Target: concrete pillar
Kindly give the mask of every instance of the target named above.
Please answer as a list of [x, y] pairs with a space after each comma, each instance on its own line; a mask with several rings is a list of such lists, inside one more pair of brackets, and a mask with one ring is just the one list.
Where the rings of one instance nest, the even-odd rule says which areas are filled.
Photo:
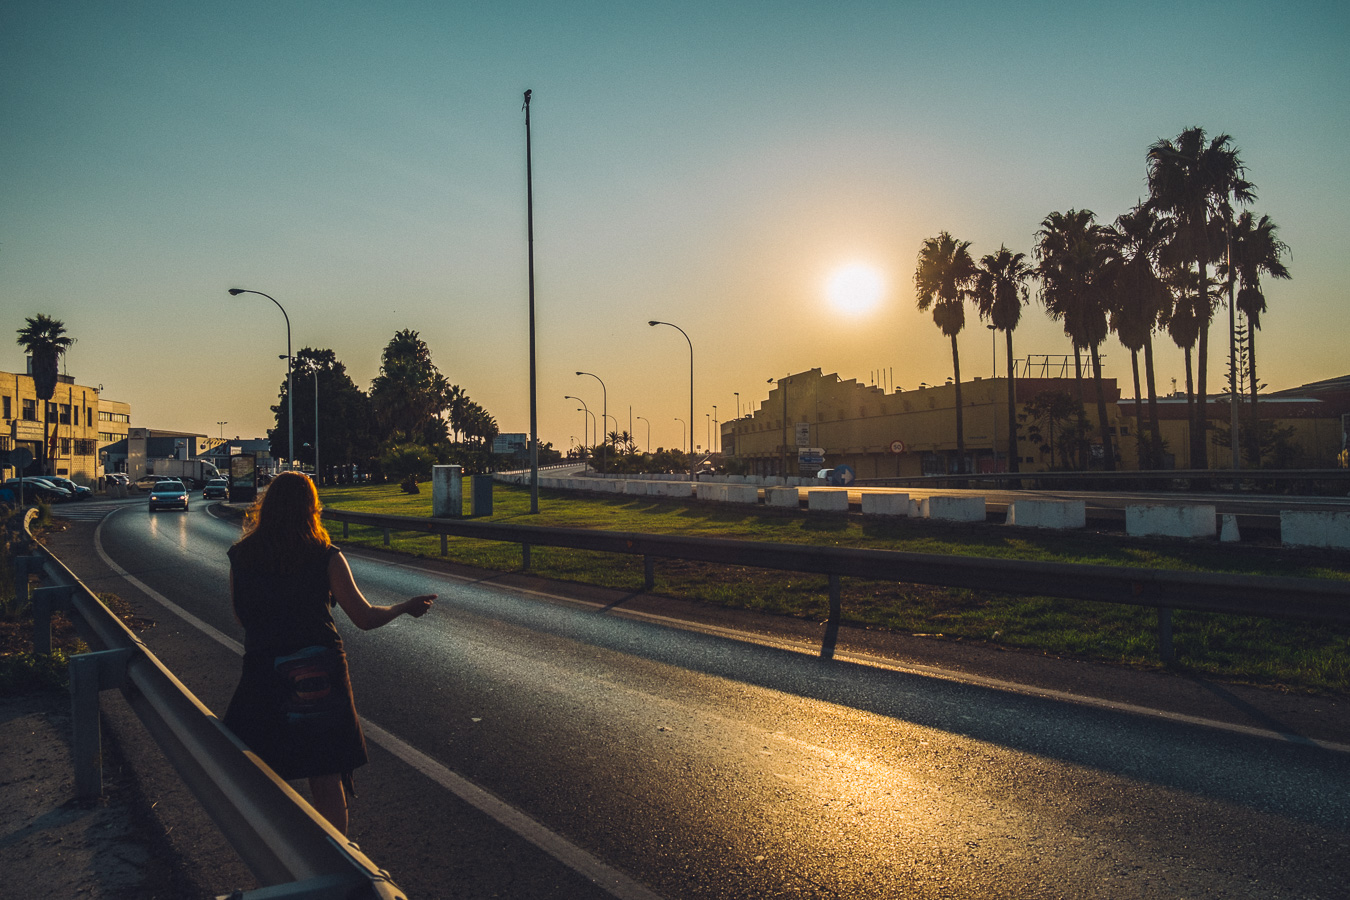
[[461, 467], [456, 465], [434, 465], [432, 470], [433, 500], [433, 517], [461, 517], [463, 513], [463, 496]]

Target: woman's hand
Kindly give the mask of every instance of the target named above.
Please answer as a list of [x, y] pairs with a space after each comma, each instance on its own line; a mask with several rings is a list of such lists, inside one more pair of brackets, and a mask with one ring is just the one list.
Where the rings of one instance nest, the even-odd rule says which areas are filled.
[[420, 595], [409, 599], [400, 604], [401, 611], [415, 618], [419, 618], [427, 612], [438, 595], [432, 594], [430, 595]]

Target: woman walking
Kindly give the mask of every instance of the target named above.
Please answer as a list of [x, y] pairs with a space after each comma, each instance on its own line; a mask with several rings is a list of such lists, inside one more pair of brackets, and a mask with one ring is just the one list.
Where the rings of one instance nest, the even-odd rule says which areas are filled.
[[247, 514], [243, 537], [229, 550], [231, 596], [236, 617], [246, 631], [242, 676], [224, 718], [226, 726], [284, 780], [308, 778], [314, 808], [345, 836], [348, 823], [347, 804], [354, 769], [368, 761], [364, 740], [353, 702], [343, 644], [329, 609], [337, 604], [362, 631], [380, 627], [405, 613], [420, 618], [430, 607], [436, 595], [421, 595], [392, 606], [371, 606], [355, 584], [349, 566], [339, 549], [333, 546], [320, 519], [321, 506], [312, 480], [298, 471], [278, 475]]

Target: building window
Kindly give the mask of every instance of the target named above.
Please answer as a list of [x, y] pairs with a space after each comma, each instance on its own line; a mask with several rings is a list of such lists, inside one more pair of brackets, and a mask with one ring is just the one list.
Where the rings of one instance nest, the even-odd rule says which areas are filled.
[[11, 406], [12, 398], [6, 395], [3, 399], [3, 418], [8, 419], [12, 418], [12, 408]]
[[71, 438], [61, 438], [60, 451], [61, 455], [68, 457], [71, 455]]
[[71, 424], [71, 404], [61, 404], [59, 408], [60, 410], [60, 416], [59, 423], [67, 425]]
[[85, 407], [86, 417], [86, 427], [93, 427], [93, 407]]
[[45, 421], [49, 423], [53, 423], [57, 421], [57, 405], [52, 402], [47, 402], [45, 408]]
[[36, 399], [24, 398], [22, 401], [22, 419], [29, 421], [37, 421], [36, 404]]
[[129, 414], [99, 411], [99, 421], [129, 423], [130, 419]]
[[75, 455], [80, 456], [93, 456], [97, 451], [97, 442], [91, 439], [75, 439], [74, 444]]

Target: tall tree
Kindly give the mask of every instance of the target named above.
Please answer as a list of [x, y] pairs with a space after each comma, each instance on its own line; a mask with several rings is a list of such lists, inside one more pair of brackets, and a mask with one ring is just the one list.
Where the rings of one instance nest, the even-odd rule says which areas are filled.
[[957, 241], [945, 230], [937, 236], [925, 240], [919, 253], [915, 276], [918, 310], [925, 312], [931, 310], [934, 322], [951, 343], [954, 373], [957, 455], [958, 473], [964, 474], [966, 468], [961, 385], [957, 336], [965, 325], [964, 302], [973, 288], [977, 268], [969, 252], [970, 242]]
[[1104, 467], [1108, 471], [1115, 470], [1115, 457], [1102, 380], [1099, 348], [1108, 333], [1108, 295], [1104, 268], [1109, 257], [1110, 235], [1105, 227], [1097, 224], [1091, 210], [1071, 210], [1066, 213], [1053, 212], [1044, 219], [1037, 233], [1036, 255], [1039, 262], [1036, 272], [1041, 282], [1041, 298], [1049, 315], [1061, 323], [1074, 348], [1076, 377], [1079, 385], [1079, 400], [1083, 402], [1081, 382], [1081, 350], [1088, 349], [1092, 366]]
[[1222, 133], [1207, 142], [1204, 130], [1196, 126], [1183, 131], [1175, 140], [1161, 139], [1151, 145], [1147, 153], [1149, 204], [1176, 219], [1171, 251], [1188, 265], [1194, 265], [1197, 276], [1190, 305], [1197, 320], [1197, 406], [1191, 429], [1190, 459], [1191, 468], [1206, 468], [1208, 331], [1214, 308], [1209, 288], [1208, 265], [1217, 259], [1222, 246], [1222, 224], [1232, 219], [1232, 203], [1248, 203], [1255, 199], [1255, 186], [1245, 178], [1245, 170], [1230, 136]]
[[[1111, 233], [1113, 256], [1112, 296], [1110, 326], [1125, 347], [1130, 350], [1136, 402], [1136, 436], [1139, 443], [1140, 467], [1156, 468], [1161, 466], [1162, 454], [1152, 339], [1152, 334], [1170, 309], [1171, 295], [1157, 274], [1157, 259], [1169, 236], [1169, 223], [1144, 204], [1139, 204], [1133, 210], [1118, 217]], [[1149, 426], [1145, 429], [1142, 421], [1138, 352], [1144, 352]], [[1146, 431], [1148, 436], [1147, 450], [1144, 444]]]
[[998, 252], [981, 258], [973, 295], [980, 317], [990, 322], [994, 328], [1004, 332], [1006, 341], [1008, 444], [1007, 452], [1010, 472], [1019, 472], [1019, 459], [1014, 371], [1013, 333], [1020, 321], [1021, 308], [1028, 303], [1029, 288], [1026, 283], [1032, 274], [1032, 267], [1027, 263], [1025, 254], [1012, 252], [1002, 245]]
[[405, 436], [406, 440], [431, 443], [444, 432], [444, 425], [439, 423], [438, 415], [447, 405], [450, 385], [433, 364], [429, 348], [416, 331], [406, 329], [397, 332], [383, 350], [380, 374], [373, 380], [370, 395], [377, 422], [386, 438], [397, 432]]
[[[295, 432], [304, 442], [297, 450], [297, 457], [312, 464], [314, 460], [315, 373], [317, 372], [319, 461], [326, 472], [338, 467], [339, 473], [350, 474], [353, 464], [366, 468], [377, 453], [376, 427], [369, 398], [352, 380], [333, 350], [306, 347], [296, 353], [294, 381], [295, 391]], [[278, 404], [272, 408], [277, 425], [267, 433], [275, 451], [286, 447], [286, 384], [283, 380]]]
[[1244, 211], [1234, 224], [1230, 239], [1231, 257], [1220, 270], [1231, 284], [1235, 278], [1240, 287], [1236, 297], [1236, 305], [1246, 319], [1248, 378], [1250, 401], [1249, 451], [1254, 466], [1260, 467], [1261, 453], [1259, 434], [1258, 388], [1255, 343], [1255, 332], [1260, 329], [1260, 317], [1268, 308], [1259, 282], [1263, 273], [1275, 278], [1288, 279], [1292, 275], [1281, 259], [1289, 253], [1289, 247], [1276, 237], [1277, 225], [1264, 214], [1257, 221], [1249, 211]]
[[60, 359], [76, 340], [66, 335], [65, 324], [42, 313], [34, 317], [25, 317], [26, 325], [17, 330], [17, 342], [31, 357], [35, 390], [40, 404], [44, 426], [43, 450], [42, 454], [44, 474], [52, 474], [52, 439], [49, 432], [50, 418], [47, 412], [48, 401], [53, 398], [58, 380]]

